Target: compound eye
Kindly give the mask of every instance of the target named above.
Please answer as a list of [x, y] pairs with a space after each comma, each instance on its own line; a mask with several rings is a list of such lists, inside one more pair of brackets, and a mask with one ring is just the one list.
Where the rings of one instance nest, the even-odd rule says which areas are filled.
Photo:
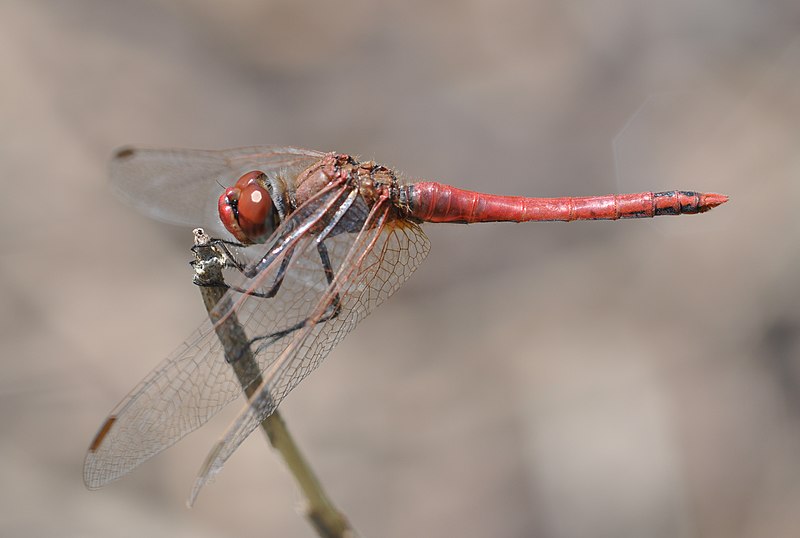
[[218, 201], [218, 208], [221, 221], [228, 231], [244, 244], [264, 242], [272, 231], [273, 217], [273, 205], [265, 181], [265, 175], [259, 171], [252, 171], [240, 177], [235, 186], [227, 189]]

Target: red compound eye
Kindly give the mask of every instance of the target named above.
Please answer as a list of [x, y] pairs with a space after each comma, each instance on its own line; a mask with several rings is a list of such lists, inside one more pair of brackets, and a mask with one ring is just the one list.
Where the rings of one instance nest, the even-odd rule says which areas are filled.
[[218, 204], [218, 210], [221, 221], [227, 230], [239, 241], [246, 244], [263, 242], [272, 231], [273, 215], [274, 208], [265, 181], [265, 175], [259, 171], [252, 171], [240, 177], [234, 187], [228, 188], [220, 198]]

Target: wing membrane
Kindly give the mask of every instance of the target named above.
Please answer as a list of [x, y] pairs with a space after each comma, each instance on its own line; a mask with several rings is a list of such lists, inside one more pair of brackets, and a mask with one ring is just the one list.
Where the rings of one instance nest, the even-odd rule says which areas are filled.
[[124, 201], [149, 217], [168, 223], [193, 227], [202, 226], [212, 233], [219, 235], [224, 232], [217, 215], [217, 200], [224, 190], [220, 185], [231, 186], [243, 173], [257, 169], [267, 173], [282, 173], [292, 177], [324, 155], [320, 152], [289, 147], [256, 146], [223, 150], [157, 149], [125, 147], [117, 150], [110, 166], [111, 185], [116, 194]]
[[[242, 394], [242, 388], [231, 367], [225, 360], [224, 351], [210, 321], [206, 322], [153, 371], [113, 410], [92, 444], [85, 460], [84, 481], [89, 488], [97, 488], [123, 475], [202, 425], [232, 400]], [[237, 308], [237, 314], [251, 338], [278, 331], [307, 317], [310, 304], [315, 304], [328, 285], [315, 248], [307, 248], [315, 242], [312, 234], [296, 234], [297, 230], [309, 226], [340, 205], [346, 197], [347, 189], [342, 186], [323, 191], [299, 208], [282, 225], [267, 244], [258, 246], [259, 252], [254, 258], [272, 258], [256, 278], [244, 280], [243, 287], [247, 289], [274, 278], [284, 257], [291, 251], [291, 262], [279, 294], [270, 300], [229, 290], [223, 299]], [[289, 342], [289, 338], [282, 338], [269, 347], [259, 349], [256, 357], [260, 370], [267, 368]]]

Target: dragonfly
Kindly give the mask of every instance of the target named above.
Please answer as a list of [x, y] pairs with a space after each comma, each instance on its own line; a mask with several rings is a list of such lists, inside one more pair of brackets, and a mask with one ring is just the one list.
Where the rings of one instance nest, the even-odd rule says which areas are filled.
[[[361, 320], [392, 295], [411, 276], [431, 249], [421, 223], [454, 223], [609, 220], [703, 213], [727, 201], [726, 195], [679, 190], [584, 197], [539, 198], [482, 194], [431, 181], [403, 182], [391, 168], [343, 154], [288, 147], [260, 146], [221, 150], [198, 150], [125, 147], [116, 151], [111, 163], [111, 187], [123, 200], [150, 217], [174, 224], [206, 228], [230, 256], [224, 295], [205, 322], [150, 373], [110, 413], [91, 442], [85, 458], [83, 479], [92, 490], [123, 476], [201, 426], [247, 389], [249, 402], [213, 449], [199, 473], [191, 498], [217, 473], [238, 447], [281, 402]], [[244, 380], [236, 377], [231, 366], [241, 357], [226, 352], [215, 333], [215, 325], [236, 315], [247, 335], [246, 348], [258, 365]]]

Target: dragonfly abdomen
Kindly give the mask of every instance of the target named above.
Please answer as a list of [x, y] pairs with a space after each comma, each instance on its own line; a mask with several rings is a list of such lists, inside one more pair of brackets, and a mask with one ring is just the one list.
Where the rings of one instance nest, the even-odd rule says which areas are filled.
[[407, 210], [410, 216], [426, 222], [447, 222], [456, 223], [597, 220], [612, 220], [632, 218], [645, 218], [663, 215], [691, 214], [704, 212], [728, 200], [726, 196], [688, 191], [645, 192], [641, 193], [584, 197], [538, 198], [493, 195], [464, 190], [434, 182], [422, 182], [408, 186], [407, 201]]

